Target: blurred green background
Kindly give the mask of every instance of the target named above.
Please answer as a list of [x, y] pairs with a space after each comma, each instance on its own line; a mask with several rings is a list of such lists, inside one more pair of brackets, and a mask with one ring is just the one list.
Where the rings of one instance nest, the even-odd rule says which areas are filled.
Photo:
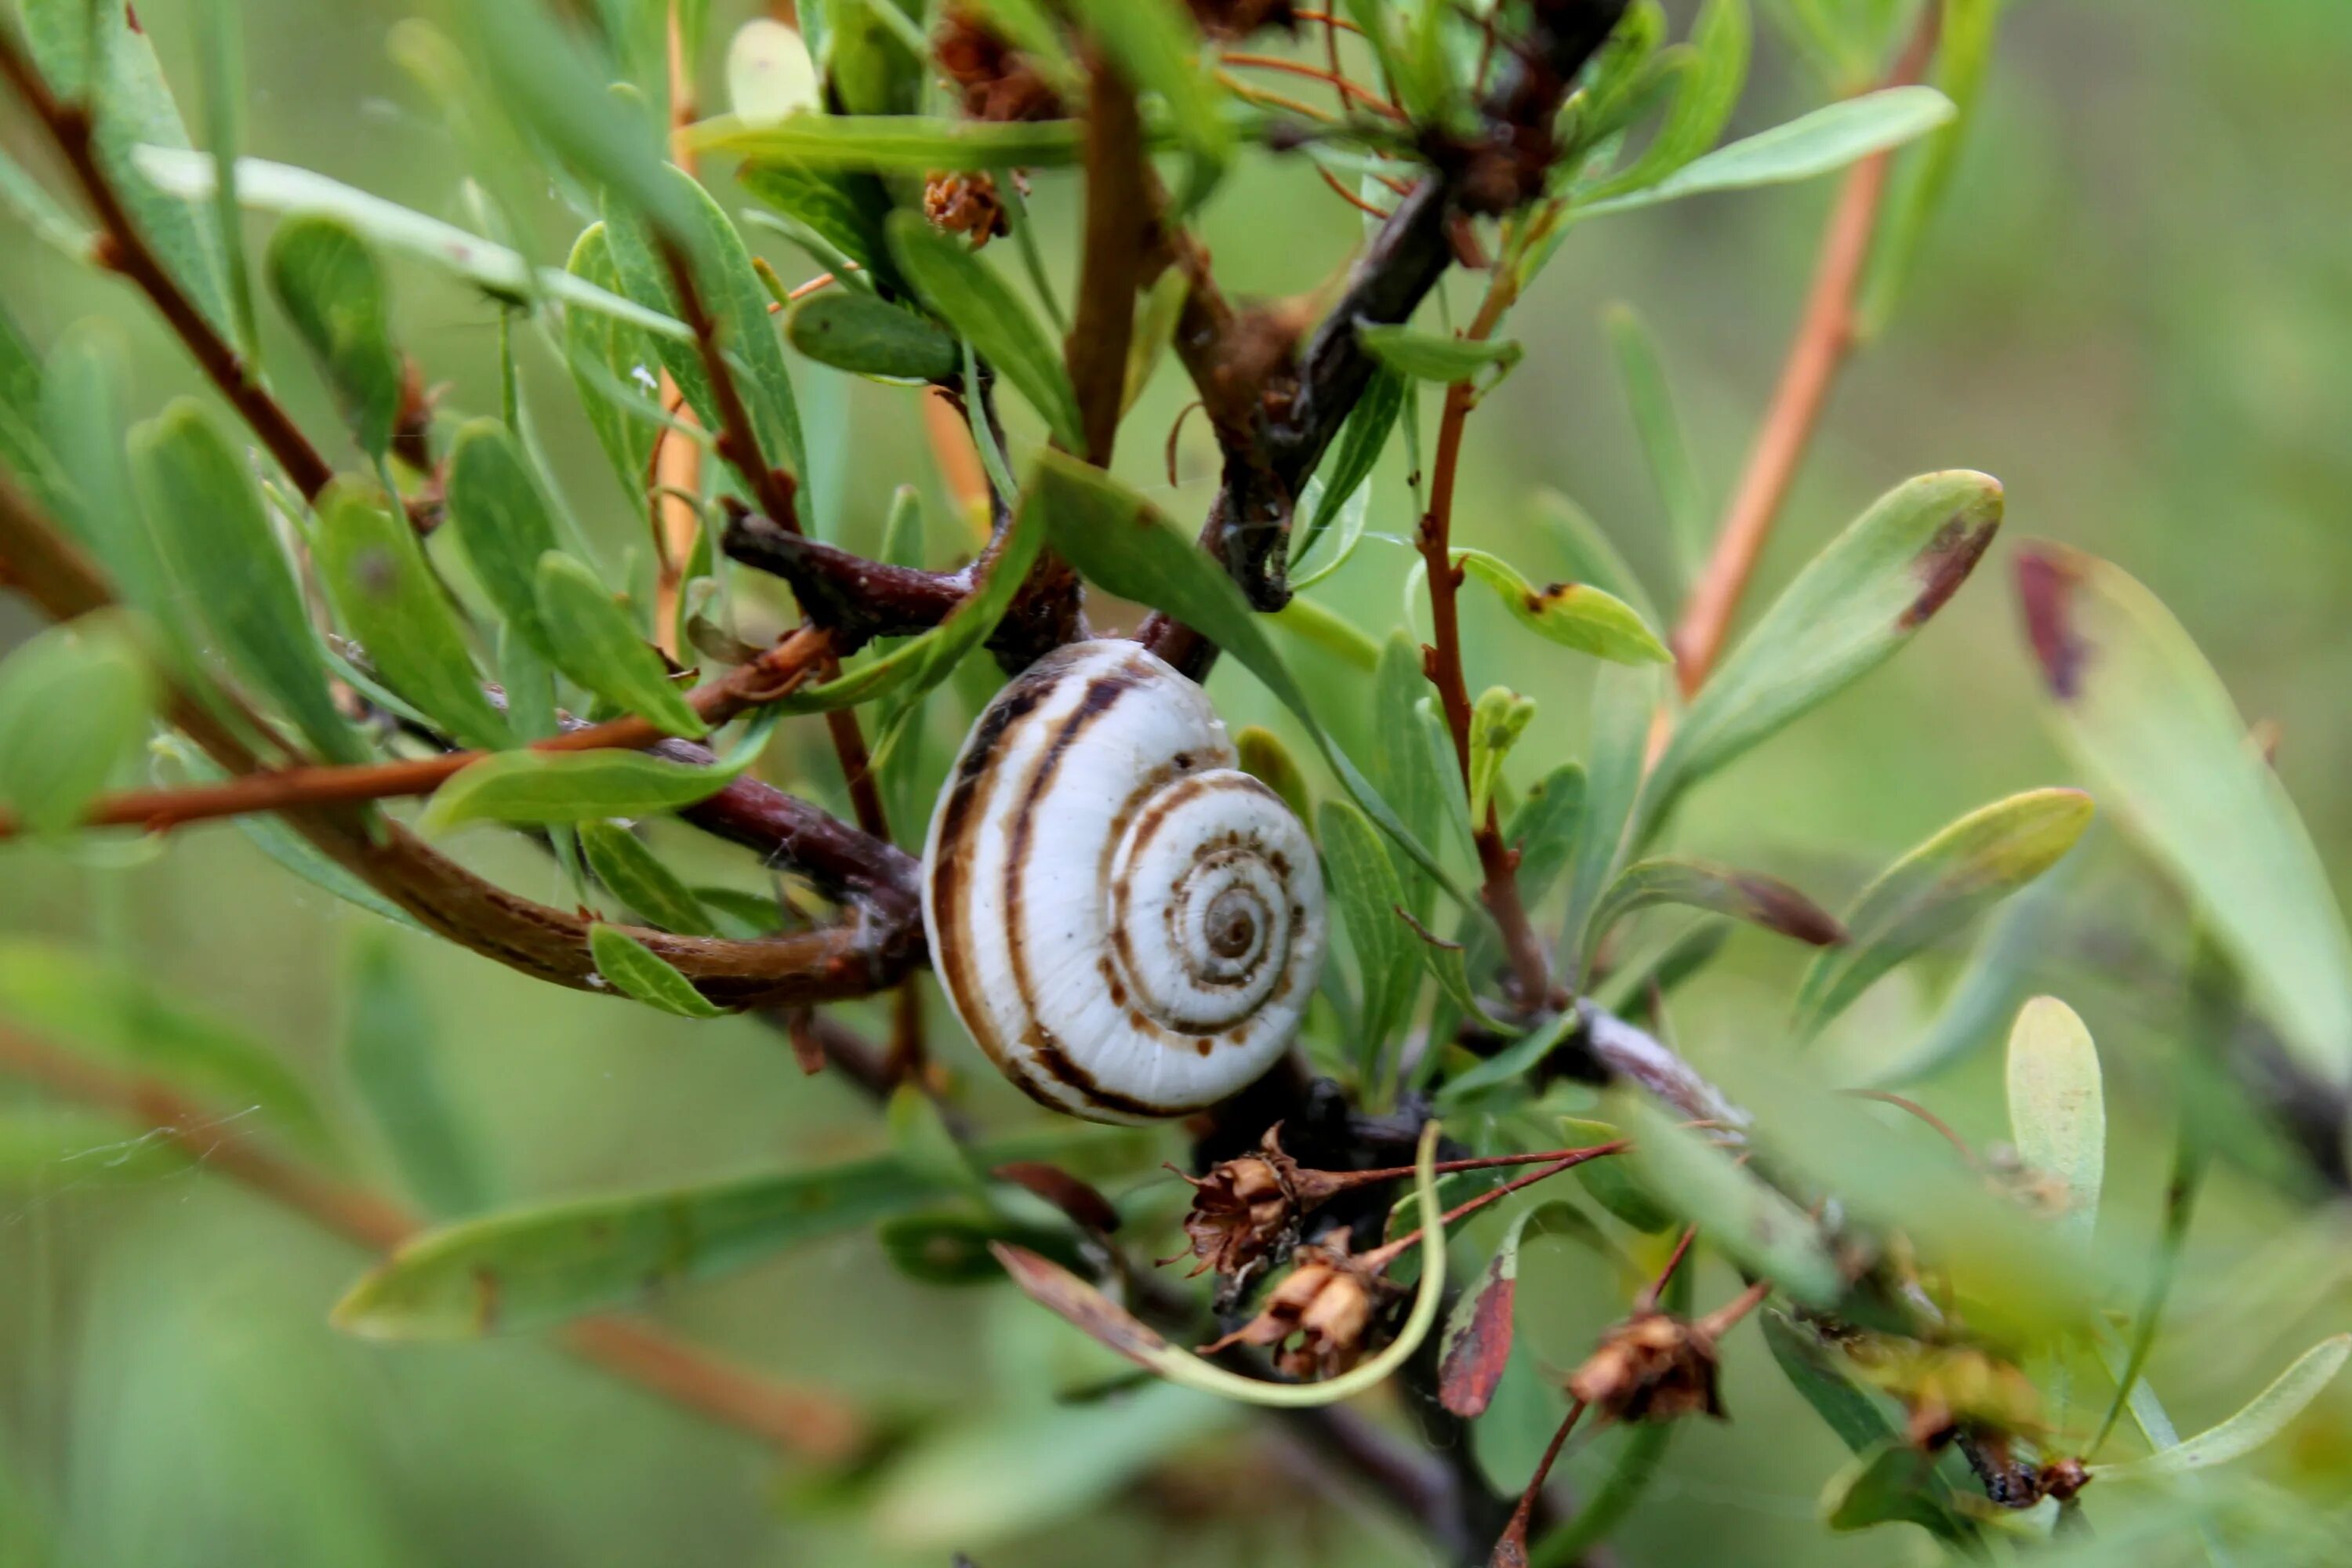
[[[2116, 559], [2173, 606], [2252, 717], [2282, 725], [2279, 767], [2332, 868], [2352, 866], [2352, 143], [2344, 136], [2352, 12], [2341, 0], [2021, 0], [2010, 9], [1982, 117], [1896, 321], [1853, 366], [1762, 565], [1751, 610], [1872, 497], [1910, 473], [1965, 465], [2007, 484], [2008, 531], [1973, 583], [1907, 654], [1700, 793], [1680, 835], [1685, 847], [1789, 877], [1833, 907], [1889, 857], [1967, 809], [2018, 788], [2071, 781], [2042, 729], [2008, 579], [2014, 541], [2047, 535]], [[896, 1276], [862, 1234], [801, 1249], [649, 1309], [662, 1323], [780, 1375], [835, 1389], [929, 1434], [987, 1422], [959, 1488], [861, 1489], [791, 1465], [526, 1343], [386, 1349], [337, 1337], [323, 1318], [362, 1259], [204, 1169], [112, 1180], [118, 1150], [95, 1146], [0, 1202], [0, 1563], [937, 1565], [963, 1544], [984, 1564], [1435, 1562], [1374, 1505], [1328, 1492], [1265, 1426], [1183, 1406], [1163, 1418], [1192, 1437], [1150, 1466], [1024, 1418], [1062, 1331], [1006, 1291], [940, 1291]], [[1738, 468], [1796, 314], [1834, 181], [1673, 205], [1580, 227], [1512, 323], [1528, 356], [1471, 426], [1459, 530], [1544, 574], [1559, 570], [1527, 523], [1535, 486], [1573, 495], [1658, 582], [1666, 542], [1598, 321], [1609, 301], [1633, 302], [1658, 334], [1716, 507]], [[880, 1143], [878, 1118], [843, 1085], [798, 1074], [780, 1037], [750, 1021], [697, 1025], [536, 984], [457, 951], [394, 934], [501, 1204], [670, 1184], [839, 1157]], [[0, 930], [94, 944], [268, 1038], [360, 1123], [336, 1072], [343, 975], [362, 915], [285, 876], [230, 826], [175, 834], [167, 849], [0, 847]], [[458, 153], [384, 51], [397, 0], [247, 0], [250, 148], [464, 222]], [[1727, 1426], [1694, 1426], [1621, 1542], [1628, 1563], [1873, 1563], [1927, 1552], [1900, 1531], [1832, 1539], [1813, 1523], [1813, 1496], [1843, 1453], [1793, 1401], [1748, 1329], [1728, 1346]], [[2197, 1225], [2178, 1319], [2153, 1372], [2186, 1430], [2231, 1408], [2305, 1343], [2347, 1321], [2340, 1222], [2226, 1173]], [[2100, 827], [2042, 986], [2074, 1000], [2100, 1038], [2115, 1121], [2106, 1224], [2130, 1250], [2147, 1236], [2169, 1141], [2170, 1005], [2184, 926], [2173, 900]], [[817, 507], [835, 536], [870, 542], [894, 485], [940, 494], [908, 393], [805, 371]], [[1361, 222], [1297, 164], [1262, 160], [1219, 195], [1204, 229], [1229, 290], [1270, 295], [1314, 289], [1358, 239]], [[0, 228], [10, 308], [42, 341], [81, 314], [112, 316], [133, 339], [142, 412], [195, 378], [131, 294]], [[441, 275], [395, 261], [399, 334], [463, 410], [495, 408], [494, 308]], [[1467, 642], [1474, 688], [1507, 679], [1545, 705], [1513, 768], [1522, 781], [1578, 752], [1586, 670], [1496, 616], [1475, 617]], [[1683, 1043], [1704, 1062], [1768, 1044], [1795, 960], [1746, 935], [1677, 1014]], [[526, 357], [526, 393], [573, 508], [608, 542], [634, 527], [552, 362]], [[1160, 437], [1189, 394], [1167, 366], [1128, 426], [1121, 471], [1183, 518], [1205, 505], [1215, 461], [1199, 421], [1179, 444], [1180, 486], [1156, 472]], [[1572, 1365], [1616, 1308], [1569, 1258], [1544, 1257], [1521, 1289], [1542, 1360]], [[1320, 594], [1378, 636], [1396, 622], [1409, 552], [1375, 540]], [[1996, 1053], [1981, 1050], [1918, 1092], [1975, 1142], [2000, 1136]], [[1820, 93], [1767, 30], [1735, 134], [1786, 119]], [[1944, 956], [1884, 985], [1850, 1027], [1901, 1031], [1951, 969]], [[2289, 1478], [2352, 1443], [2352, 1395], [2335, 1394], [2278, 1463]], [[984, 1121], [1029, 1121], [940, 1013], [939, 1030]], [[481, 835], [465, 851], [526, 892], [556, 893], [545, 859]], [[1043, 177], [1034, 204], [1066, 286], [1075, 219], [1068, 181]], [[191, 81], [188, 7], [147, 0], [139, 8], [177, 80]], [[1035, 1478], [1094, 1458], [1102, 1485], [1057, 1514]], [[1246, 674], [1226, 667], [1213, 687], [1233, 721], [1276, 721]], [[1392, 459], [1370, 527], [1401, 539], [1411, 520]], [[323, 428], [325, 395], [289, 351], [279, 380]], [[815, 751], [790, 752], [779, 774], [823, 795], [830, 786]], [[707, 89], [740, 5], [715, 4]], [[791, 281], [815, 269], [772, 237], [753, 236]], [[15, 602], [0, 602], [0, 647], [30, 628]], [[2, 117], [0, 135], [37, 168], [21, 121]], [[365, 1176], [390, 1181], [380, 1149], [359, 1135]]]

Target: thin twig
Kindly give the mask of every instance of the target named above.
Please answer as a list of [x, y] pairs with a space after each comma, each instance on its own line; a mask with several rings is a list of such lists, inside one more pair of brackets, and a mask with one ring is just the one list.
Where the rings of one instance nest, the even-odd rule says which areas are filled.
[[[1856, 344], [1855, 301], [1878, 225], [1893, 154], [1883, 151], [1860, 162], [1846, 174], [1828, 222], [1806, 303], [1753, 447], [1736, 485], [1713, 549], [1692, 591], [1673, 636], [1679, 683], [1685, 697], [1697, 692], [1721, 652], [1747, 585], [1810, 446], [1839, 373]], [[1916, 79], [1933, 49], [1941, 6], [1930, 5], [1889, 79], [1888, 86]]]
[[[685, 498], [700, 494], [702, 451], [699, 442], [672, 440], [667, 426], [656, 435], [654, 501], [656, 572], [654, 626], [656, 643], [673, 659], [683, 656], [677, 611], [685, 568], [702, 522], [699, 510]], [[687, 57], [677, 0], [666, 5], [666, 51], [670, 113], [668, 150], [671, 162], [690, 175], [697, 172], [696, 155], [688, 130], [698, 115], [691, 62]], [[683, 404], [675, 382], [666, 369], [662, 371], [656, 396], [666, 405]]]
[[1528, 1561], [1526, 1543], [1533, 1511], [1563, 1447], [1587, 1406], [1583, 1400], [1573, 1402], [1546, 1448], [1501, 1537], [1496, 1541], [1491, 1561], [1495, 1568], [1524, 1568]]
[[[350, 1185], [278, 1155], [161, 1083], [113, 1072], [16, 1030], [0, 1028], [0, 1069], [62, 1097], [137, 1122], [205, 1168], [225, 1175], [373, 1254], [389, 1254], [424, 1228], [417, 1219], [381, 1194]], [[640, 1323], [605, 1316], [579, 1319], [557, 1334], [558, 1342], [574, 1356], [695, 1415], [815, 1459], [835, 1463], [854, 1457], [866, 1442], [867, 1424], [860, 1413], [830, 1393], [782, 1384], [749, 1369], [734, 1366]]]
[[0, 25], [0, 70], [47, 132], [93, 209], [103, 231], [94, 256], [99, 264], [132, 280], [147, 296], [224, 397], [235, 407], [305, 498], [314, 500], [332, 479], [333, 469], [275, 398], [252, 375], [233, 345], [195, 306], [140, 232], [98, 156], [91, 107], [58, 100], [9, 28]]
[[[1621, 1152], [1631, 1144], [1626, 1140], [1570, 1152], [1527, 1175], [1513, 1179], [1476, 1195], [1441, 1216], [1448, 1226], [1512, 1193], [1595, 1159]], [[1417, 1228], [1362, 1256], [1360, 1262], [1375, 1272], [1422, 1239], [1423, 1229]]]
[[1382, 95], [1346, 78], [1335, 67], [1329, 69], [1277, 57], [1249, 53], [1228, 51], [1220, 55], [1222, 64], [1279, 71], [1327, 82], [1338, 90], [1344, 103], [1351, 100], [1394, 121], [1404, 122], [1408, 118], [1404, 111]]

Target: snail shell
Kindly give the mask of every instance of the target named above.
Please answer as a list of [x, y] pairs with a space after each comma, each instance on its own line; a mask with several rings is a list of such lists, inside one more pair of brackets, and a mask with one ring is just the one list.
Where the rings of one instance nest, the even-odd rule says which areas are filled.
[[1316, 985], [1325, 941], [1324, 891], [1314, 848], [1303, 826], [1269, 788], [1237, 769], [1225, 730], [1201, 688], [1131, 640], [1096, 640], [1061, 647], [1011, 680], [978, 720], [951, 771], [931, 820], [924, 863], [924, 912], [934, 967], [959, 1017], [1001, 1070], [1034, 1100], [1092, 1121], [1131, 1122], [1185, 1114], [1225, 1098], [1260, 1077], [1286, 1049]]

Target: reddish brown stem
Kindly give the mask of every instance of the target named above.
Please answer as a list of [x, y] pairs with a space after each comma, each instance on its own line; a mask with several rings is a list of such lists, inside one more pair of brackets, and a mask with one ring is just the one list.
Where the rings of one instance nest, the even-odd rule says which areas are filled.
[[[1448, 1225], [1497, 1201], [1504, 1196], [1594, 1159], [1619, 1152], [1630, 1145], [1626, 1140], [1571, 1152], [1529, 1174], [1497, 1185], [1445, 1213], [1441, 1218]], [[1423, 1239], [1423, 1230], [1418, 1228], [1365, 1255], [1360, 1260], [1365, 1267], [1376, 1272]]]
[[[1854, 308], [1885, 192], [1892, 153], [1881, 153], [1861, 161], [1846, 174], [1826, 227], [1809, 294], [1757, 438], [1735, 488], [1711, 554], [1691, 593], [1673, 636], [1679, 682], [1685, 698], [1696, 692], [1716, 663], [1753, 571], [1816, 430], [1839, 373], [1855, 345]], [[1916, 80], [1932, 50], [1941, 7], [1929, 5], [1887, 85]]]
[[1344, 77], [1334, 68], [1328, 69], [1301, 62], [1266, 55], [1228, 51], [1220, 56], [1222, 64], [1279, 71], [1326, 82], [1338, 89], [1343, 101], [1354, 100], [1389, 119], [1403, 123], [1407, 119], [1405, 112], [1381, 95]]
[[332, 468], [283, 408], [252, 375], [237, 352], [194, 304], [147, 243], [99, 160], [89, 107], [58, 100], [13, 35], [0, 26], [0, 68], [50, 137], [92, 208], [102, 231], [94, 259], [130, 279], [143, 291], [221, 394], [234, 406], [306, 499], [315, 499], [332, 478]]
[[1491, 1568], [1526, 1568], [1528, 1534], [1533, 1511], [1568, 1437], [1587, 1408], [1584, 1401], [1577, 1400], [1571, 1405], [1552, 1437], [1496, 1546], [1490, 1560]]
[[1669, 1258], [1656, 1277], [1643, 1289], [1636, 1299], [1635, 1310], [1640, 1313], [1654, 1311], [1662, 1296], [1686, 1258], [1698, 1233], [1698, 1226], [1695, 1225], [1686, 1227]]
[[[1622, 1150], [1623, 1143], [1573, 1150], [1559, 1150], [1475, 1158], [1436, 1163], [1432, 1168], [1437, 1174], [1559, 1162], [1565, 1159], [1586, 1159]], [[1412, 1178], [1417, 1169], [1409, 1165], [1373, 1170], [1322, 1173], [1328, 1186], [1335, 1191], [1381, 1182]]]
[[[1432, 465], [1429, 507], [1421, 522], [1417, 541], [1426, 566], [1433, 638], [1424, 652], [1424, 672], [1437, 690], [1465, 787], [1470, 778], [1472, 715], [1460, 646], [1458, 593], [1464, 572], [1451, 560], [1450, 533], [1465, 421], [1477, 401], [1472, 384], [1465, 380], [1448, 386]], [[1527, 915], [1516, 881], [1517, 857], [1504, 841], [1498, 813], [1490, 800], [1485, 820], [1473, 826], [1483, 877], [1482, 897], [1500, 931], [1518, 1002], [1527, 1008], [1541, 1007], [1549, 1001], [1550, 980], [1544, 947]], [[1473, 342], [1487, 338], [1511, 302], [1513, 291], [1506, 270], [1497, 270], [1465, 336]]]
[[[382, 1195], [345, 1184], [271, 1152], [224, 1120], [157, 1082], [115, 1073], [16, 1031], [0, 1028], [0, 1069], [71, 1100], [135, 1121], [211, 1172], [226, 1175], [373, 1254], [390, 1253], [419, 1232], [420, 1221]], [[851, 1458], [864, 1445], [867, 1424], [856, 1410], [829, 1393], [782, 1384], [724, 1362], [643, 1325], [613, 1317], [581, 1319], [560, 1332], [558, 1341], [574, 1356], [700, 1416], [740, 1430], [778, 1447], [832, 1463]]]
[[[349, 766], [301, 766], [256, 773], [215, 784], [171, 789], [129, 791], [100, 797], [82, 818], [87, 826], [137, 826], [156, 833], [199, 820], [429, 794], [455, 773], [493, 753], [462, 750], [431, 757]], [[825, 632], [803, 627], [759, 658], [687, 695], [688, 702], [714, 725], [758, 703], [778, 700], [801, 685], [830, 653]], [[603, 749], [643, 749], [661, 743], [667, 734], [642, 719], [631, 717], [565, 732], [533, 744], [532, 750], [559, 752]], [[0, 809], [0, 840], [15, 835], [20, 825]]]

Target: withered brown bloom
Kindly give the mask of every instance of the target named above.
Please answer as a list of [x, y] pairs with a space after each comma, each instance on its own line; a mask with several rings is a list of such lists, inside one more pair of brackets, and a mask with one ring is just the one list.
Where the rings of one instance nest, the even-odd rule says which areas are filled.
[[1009, 216], [993, 177], [986, 172], [934, 171], [927, 175], [924, 190], [924, 214], [933, 226], [944, 231], [972, 236], [976, 249], [991, 237], [1011, 234]]
[[933, 35], [934, 56], [942, 70], [961, 93], [966, 115], [982, 121], [1010, 121], [1058, 119], [1066, 112], [1057, 96], [1027, 57], [1013, 48], [961, 5], [948, 5]]
[[1624, 1422], [1668, 1421], [1698, 1412], [1722, 1419], [1717, 1380], [1718, 1360], [1713, 1333], [1702, 1323], [1694, 1323], [1666, 1312], [1640, 1312], [1608, 1331], [1596, 1352], [1568, 1379], [1569, 1393], [1599, 1414]]
[[1278, 1123], [1265, 1132], [1260, 1152], [1220, 1162], [1202, 1178], [1184, 1177], [1195, 1189], [1192, 1205], [1183, 1223], [1191, 1254], [1202, 1260], [1192, 1274], [1211, 1269], [1223, 1275], [1234, 1275], [1279, 1250], [1304, 1215], [1339, 1189], [1331, 1173], [1305, 1170], [1280, 1148]]
[[1236, 1343], [1278, 1347], [1274, 1361], [1276, 1371], [1302, 1381], [1314, 1381], [1341, 1374], [1361, 1360], [1378, 1299], [1394, 1287], [1349, 1254], [1342, 1234], [1330, 1245], [1311, 1244], [1298, 1247], [1295, 1269], [1269, 1292], [1258, 1316], [1240, 1329], [1201, 1349], [1209, 1355]]

